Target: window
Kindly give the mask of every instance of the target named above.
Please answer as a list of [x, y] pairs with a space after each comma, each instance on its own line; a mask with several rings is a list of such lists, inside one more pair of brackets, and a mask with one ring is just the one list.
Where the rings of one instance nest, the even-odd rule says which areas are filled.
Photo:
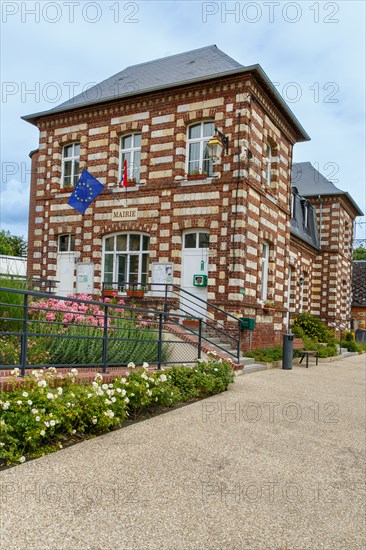
[[63, 234], [65, 235], [60, 235], [58, 241], [58, 252], [61, 253], [67, 252], [66, 253], [75, 251], [75, 235], [69, 234]]
[[266, 154], [266, 174], [265, 178], [266, 182], [266, 185], [270, 185], [271, 183], [271, 177], [272, 153], [272, 149], [270, 145], [268, 144], [267, 143]]
[[268, 271], [269, 265], [268, 267], [269, 259], [269, 246], [267, 243], [263, 243], [262, 252], [262, 271], [261, 269], [262, 274], [261, 297], [262, 302], [267, 300], [268, 288]]
[[194, 232], [192, 233], [186, 233], [184, 237], [184, 248], [186, 249], [205, 248], [209, 248], [209, 233], [199, 232]]
[[120, 182], [123, 178], [123, 170], [124, 162], [126, 159], [127, 165], [127, 172], [129, 181], [135, 181], [138, 183], [140, 180], [141, 147], [141, 134], [137, 133], [121, 137], [120, 154]]
[[307, 201], [303, 201], [303, 210], [304, 224], [304, 228], [307, 229], [309, 228], [309, 210], [310, 206], [308, 202]]
[[125, 233], [104, 237], [104, 282], [109, 283], [118, 283], [118, 288], [122, 290], [127, 290], [129, 283], [140, 284], [147, 284], [148, 280], [149, 252], [149, 237], [143, 234]]
[[67, 145], [63, 148], [62, 173], [62, 188], [75, 187], [78, 181], [79, 177], [80, 150], [80, 143], [74, 143]]
[[187, 152], [187, 164], [186, 168], [187, 174], [202, 173], [208, 176], [212, 176], [213, 172], [213, 161], [208, 156], [207, 144], [215, 132], [215, 126], [213, 122], [203, 122], [192, 125], [188, 129]]

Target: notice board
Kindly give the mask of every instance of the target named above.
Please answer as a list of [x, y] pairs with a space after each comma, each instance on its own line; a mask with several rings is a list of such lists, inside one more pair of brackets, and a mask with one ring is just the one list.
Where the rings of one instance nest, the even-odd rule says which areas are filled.
[[94, 263], [77, 263], [76, 287], [76, 293], [94, 294]]

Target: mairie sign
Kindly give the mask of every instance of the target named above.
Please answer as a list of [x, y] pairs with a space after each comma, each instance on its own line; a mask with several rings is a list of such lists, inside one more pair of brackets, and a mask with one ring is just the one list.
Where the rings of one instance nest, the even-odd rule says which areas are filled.
[[137, 215], [138, 211], [137, 208], [125, 208], [123, 209], [116, 209], [112, 210], [112, 221], [120, 221], [137, 220]]

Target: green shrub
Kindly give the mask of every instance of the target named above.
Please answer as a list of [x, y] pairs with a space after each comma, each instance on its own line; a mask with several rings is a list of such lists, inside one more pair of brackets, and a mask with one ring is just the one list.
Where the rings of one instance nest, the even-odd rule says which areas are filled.
[[253, 357], [256, 361], [263, 362], [271, 362], [281, 360], [283, 355], [283, 350], [281, 344], [276, 346], [267, 348], [257, 348], [251, 351], [245, 352], [247, 357]]
[[[19, 365], [21, 360], [21, 351], [20, 338], [16, 336], [0, 336], [0, 365], [7, 366]], [[43, 365], [48, 363], [50, 355], [45, 342], [37, 338], [29, 337], [27, 343], [27, 364], [32, 365]]]
[[317, 317], [304, 312], [295, 317], [292, 322], [292, 330], [293, 334], [297, 337], [302, 337], [306, 336], [317, 342], [326, 342], [330, 344], [334, 344], [334, 337], [332, 332], [328, 328], [324, 322]]
[[[121, 427], [126, 417], [134, 418], [148, 410], [157, 410], [161, 407], [167, 407], [194, 397], [199, 398], [225, 391], [234, 378], [233, 372], [229, 363], [211, 358], [207, 361], [198, 361], [195, 367], [175, 367], [165, 372], [160, 371], [148, 372], [148, 365], [144, 362], [144, 368], [135, 370], [133, 362], [129, 364], [129, 369], [124, 377], [116, 377], [113, 383], [104, 383], [101, 375], [97, 374], [92, 384], [81, 385], [76, 382], [77, 369], [73, 369], [58, 383], [56, 368], [51, 368], [46, 371], [32, 371], [31, 376], [25, 378], [25, 384], [9, 392], [3, 392], [0, 402], [0, 460], [8, 464], [25, 461], [25, 457], [36, 457], [58, 449], [68, 440], [102, 433]], [[18, 375], [18, 369], [13, 374]]]

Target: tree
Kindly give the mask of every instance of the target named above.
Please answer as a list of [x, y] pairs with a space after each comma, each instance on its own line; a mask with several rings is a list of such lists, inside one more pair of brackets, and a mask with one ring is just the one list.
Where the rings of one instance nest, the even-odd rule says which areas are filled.
[[27, 252], [27, 242], [23, 237], [19, 236], [11, 235], [9, 231], [0, 230], [0, 255], [21, 256], [26, 256]]
[[366, 260], [366, 248], [360, 247], [359, 247], [353, 250], [353, 260]]

